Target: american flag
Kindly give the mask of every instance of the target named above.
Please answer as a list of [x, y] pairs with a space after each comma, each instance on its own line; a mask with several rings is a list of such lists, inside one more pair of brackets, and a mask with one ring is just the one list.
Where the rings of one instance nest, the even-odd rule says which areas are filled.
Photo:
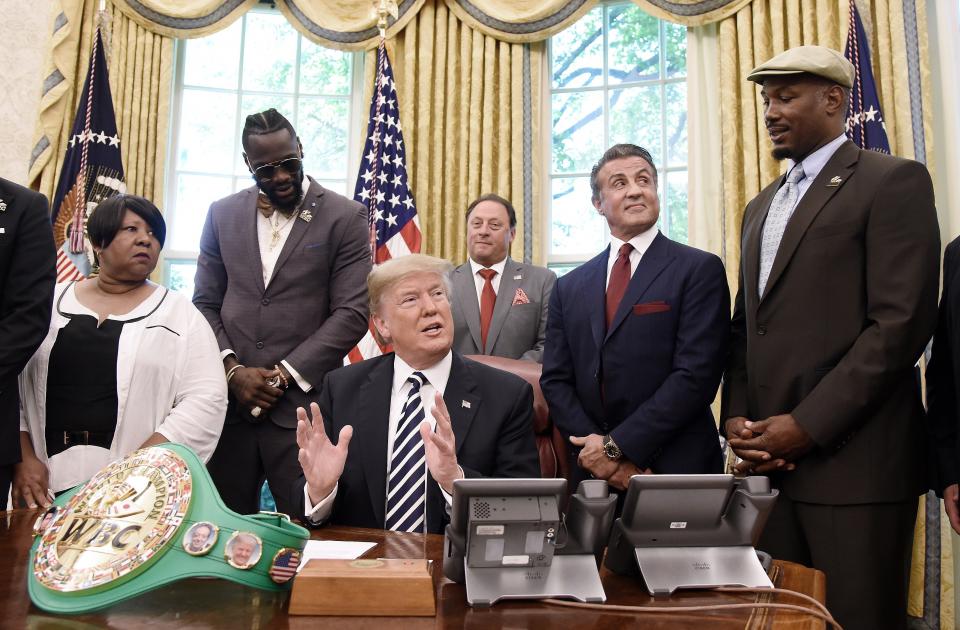
[[890, 150], [870, 61], [870, 55], [867, 40], [855, 1], [850, 0], [849, 25], [844, 55], [853, 64], [855, 71], [854, 83], [850, 95], [850, 102], [846, 122], [846, 135], [861, 148], [889, 154]]
[[[377, 70], [365, 144], [354, 195], [354, 199], [368, 207], [371, 255], [375, 265], [402, 255], [420, 252], [421, 232], [413, 195], [409, 187], [404, 145], [399, 114], [396, 87], [384, 40], [380, 41], [377, 56]], [[378, 344], [370, 328], [366, 334], [344, 359], [345, 365], [383, 354], [387, 350]]]
[[97, 28], [88, 71], [54, 198], [52, 219], [55, 241], [58, 249], [57, 260], [57, 282], [81, 278], [90, 274], [89, 243], [84, 240], [86, 215], [101, 201], [119, 192], [126, 192], [118, 135], [101, 35]]
[[281, 584], [286, 583], [296, 575], [301, 559], [301, 553], [295, 549], [285, 548], [276, 556], [268, 572], [269, 577], [276, 583]]

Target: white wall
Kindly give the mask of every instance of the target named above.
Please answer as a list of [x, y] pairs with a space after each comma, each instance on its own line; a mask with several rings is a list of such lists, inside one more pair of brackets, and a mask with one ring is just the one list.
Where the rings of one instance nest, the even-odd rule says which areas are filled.
[[41, 92], [45, 57], [49, 41], [54, 9], [57, 4], [54, 0], [2, 0], [2, 14], [0, 18], [0, 85], [4, 86], [0, 94], [0, 176], [25, 185]]

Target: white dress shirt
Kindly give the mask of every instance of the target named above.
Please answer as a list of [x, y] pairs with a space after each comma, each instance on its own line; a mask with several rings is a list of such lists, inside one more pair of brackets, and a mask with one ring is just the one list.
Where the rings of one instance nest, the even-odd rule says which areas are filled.
[[[487, 268], [481, 265], [470, 258], [469, 261], [476, 287], [478, 304], [482, 304], [482, 291], [486, 280], [480, 275], [480, 271]], [[499, 296], [499, 286], [505, 267], [506, 257], [501, 261], [488, 267], [498, 273], [490, 280], [495, 294]]]
[[[408, 380], [415, 370], [396, 354], [394, 360], [394, 369], [387, 432], [386, 472], [389, 476], [393, 447], [403, 405], [406, 403], [412, 384]], [[436, 430], [436, 421], [432, 413], [434, 405], [434, 395], [438, 392], [443, 395], [448, 382], [452, 363], [452, 352], [448, 352], [445, 357], [431, 367], [419, 370], [427, 380], [420, 389], [420, 393], [425, 414], [425, 420], [429, 422], [432, 430]], [[328, 496], [315, 505], [312, 505], [306, 483], [304, 487], [305, 514], [308, 520], [315, 524], [320, 524], [330, 517], [338, 488], [338, 483]], [[452, 498], [441, 486], [441, 491], [448, 504], [452, 504]]]
[[[644, 254], [650, 246], [659, 232], [658, 228], [655, 225], [641, 233], [635, 236], [628, 241], [633, 247], [629, 257], [630, 263], [630, 272], [631, 278]], [[610, 277], [614, 265], [619, 255], [619, 250], [625, 242], [612, 235], [611, 234], [606, 281], [608, 286]]]
[[[835, 152], [847, 139], [845, 133], [810, 154], [801, 162], [804, 172], [804, 177], [797, 184], [798, 193], [797, 200], [797, 205], [820, 172]], [[787, 159], [787, 173], [795, 166], [796, 162]]]

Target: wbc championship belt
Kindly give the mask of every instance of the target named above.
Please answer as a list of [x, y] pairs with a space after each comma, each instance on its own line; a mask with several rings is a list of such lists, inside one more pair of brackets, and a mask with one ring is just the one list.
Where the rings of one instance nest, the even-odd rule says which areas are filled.
[[28, 569], [28, 590], [33, 603], [47, 612], [80, 613], [100, 609], [171, 582], [189, 577], [219, 577], [266, 590], [288, 590], [310, 533], [282, 514], [266, 513], [244, 516], [225, 508], [203, 464], [188, 447], [170, 443], [142, 449], [104, 468], [85, 484], [63, 494], [36, 521]]

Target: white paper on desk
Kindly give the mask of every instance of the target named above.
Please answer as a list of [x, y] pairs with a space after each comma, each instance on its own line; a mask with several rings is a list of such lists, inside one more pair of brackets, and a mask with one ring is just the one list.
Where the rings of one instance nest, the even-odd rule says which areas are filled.
[[297, 569], [298, 574], [310, 559], [356, 559], [370, 549], [375, 546], [375, 542], [330, 541], [322, 540], [308, 540], [302, 554], [302, 559]]

